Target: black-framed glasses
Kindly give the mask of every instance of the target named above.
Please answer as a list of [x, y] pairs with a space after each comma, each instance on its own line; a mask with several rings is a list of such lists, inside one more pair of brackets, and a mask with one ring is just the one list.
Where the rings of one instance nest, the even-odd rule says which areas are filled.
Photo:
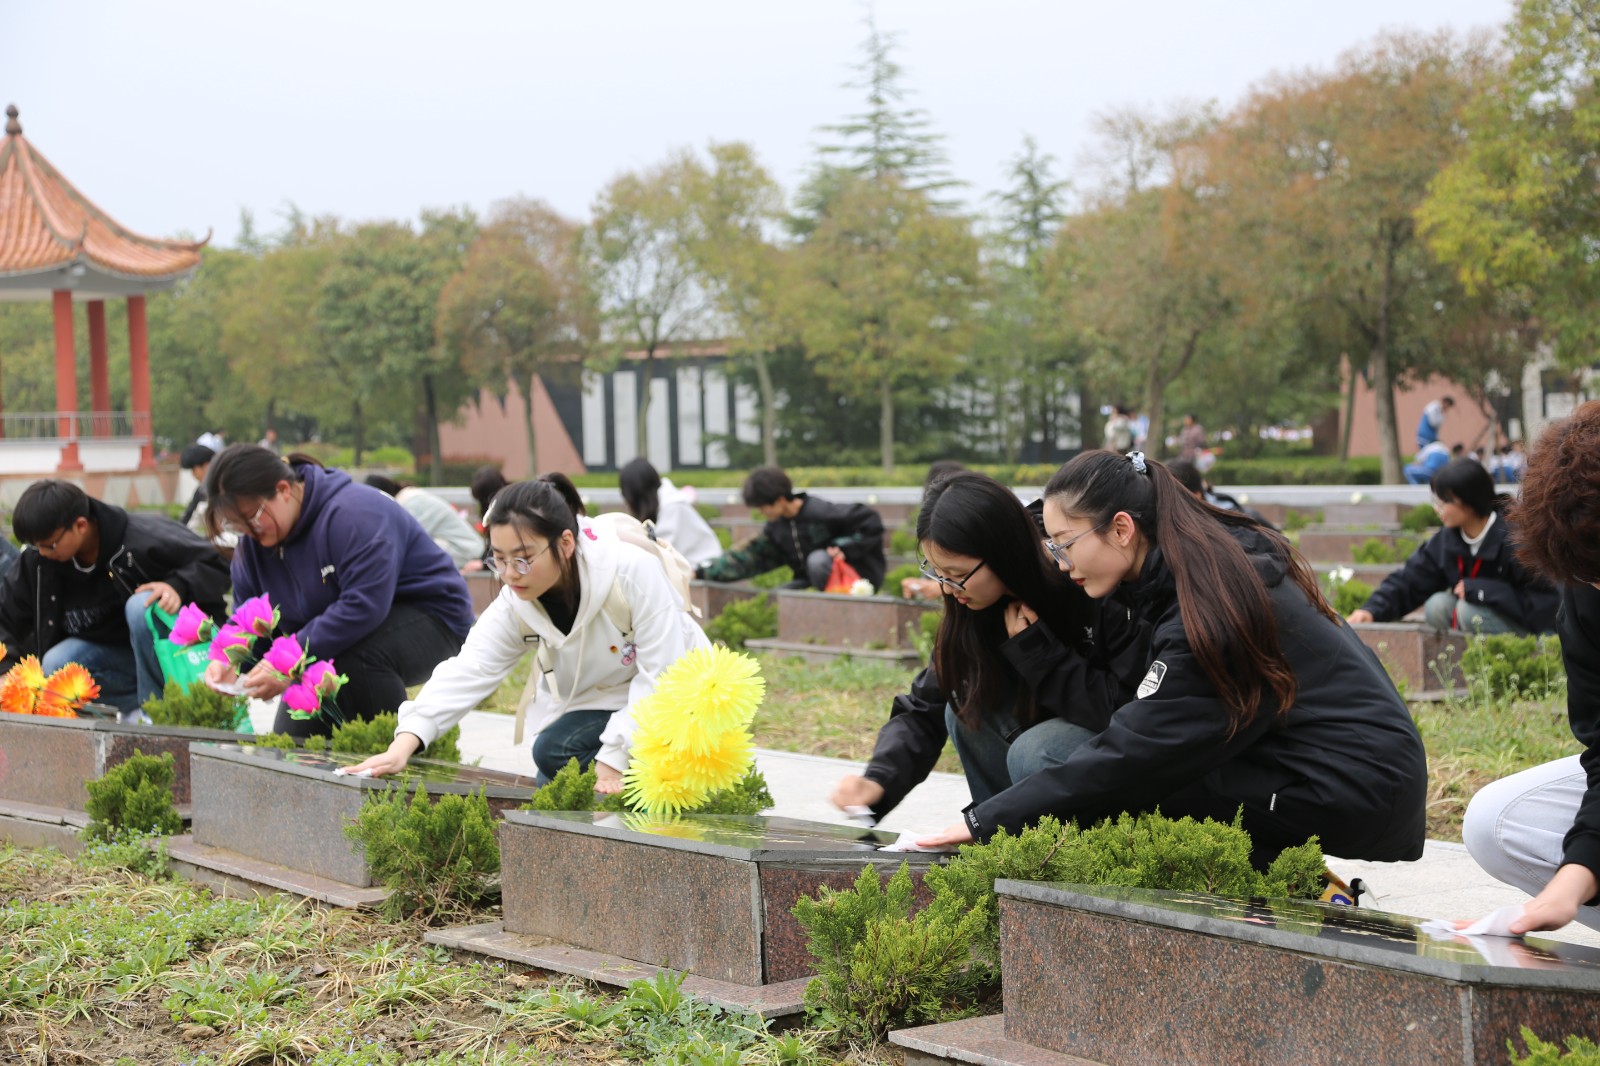
[[945, 577], [935, 572], [928, 561], [924, 559], [919, 562], [919, 572], [926, 578], [935, 581], [945, 588], [957, 593], [964, 592], [966, 584], [976, 573], [984, 567], [985, 562], [981, 559], [975, 567], [959, 579], [953, 579]]
[[515, 557], [503, 560], [493, 556], [486, 559], [485, 564], [488, 569], [497, 576], [503, 577], [513, 572], [518, 575], [526, 575], [530, 570], [533, 563], [542, 555], [550, 549], [551, 544], [547, 543], [545, 547], [527, 557]]
[[71, 527], [64, 527], [54, 540], [46, 544], [35, 545], [36, 550], [40, 551], [41, 553], [53, 551], [71, 530]]
[[250, 531], [260, 532], [260, 518], [272, 498], [264, 498], [254, 513], [248, 516], [241, 515], [244, 525], [230, 520], [223, 521], [223, 531], [237, 535], [247, 535]]
[[1046, 548], [1058, 564], [1063, 564], [1069, 571], [1073, 565], [1067, 554], [1078, 541], [1092, 533], [1100, 532], [1106, 527], [1107, 523], [1101, 523], [1075, 535], [1062, 544], [1057, 544], [1051, 539], [1046, 539], [1044, 543]]

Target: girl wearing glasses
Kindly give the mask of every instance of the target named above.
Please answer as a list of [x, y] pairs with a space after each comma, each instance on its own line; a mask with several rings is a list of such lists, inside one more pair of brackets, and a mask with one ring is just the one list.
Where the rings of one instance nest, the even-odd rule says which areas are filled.
[[[425, 680], [435, 665], [455, 654], [473, 622], [471, 598], [453, 562], [412, 517], [376, 489], [354, 484], [345, 473], [326, 469], [311, 457], [294, 453], [286, 459], [259, 445], [235, 444], [220, 452], [207, 471], [208, 523], [213, 536], [229, 531], [240, 538], [231, 566], [235, 604], [265, 593], [280, 611], [280, 633], [297, 634], [302, 646], [318, 659], [332, 659], [349, 681], [338, 698], [342, 717], [367, 719], [399, 707], [407, 687]], [[288, 687], [284, 679], [263, 662], [242, 677], [243, 690], [254, 699], [275, 699]], [[332, 732], [327, 715], [296, 721], [280, 706], [274, 731], [299, 737]], [[232, 682], [236, 675], [226, 664], [212, 663], [205, 676], [213, 682]]]
[[1372, 860], [1414, 860], [1422, 855], [1427, 774], [1423, 746], [1403, 701], [1375, 656], [1327, 606], [1306, 563], [1283, 538], [1236, 512], [1222, 512], [1196, 501], [1160, 463], [1097, 450], [1082, 454], [1057, 471], [1045, 490], [1044, 526], [1063, 572], [1092, 598], [1125, 603], [1153, 627], [1150, 650], [1134, 696], [1111, 715], [1108, 726], [1065, 759], [968, 808], [963, 821], [922, 843], [943, 845], [986, 839], [1000, 826], [1014, 832], [1046, 813], [1086, 825], [1124, 811], [1233, 820], [1240, 808], [1260, 863], [1316, 834], [1331, 855]]
[[1392, 622], [1421, 606], [1429, 626], [1437, 630], [1491, 633], [1544, 633], [1554, 630], [1558, 595], [1551, 585], [1529, 573], [1516, 558], [1512, 545], [1513, 530], [1502, 511], [1509, 498], [1496, 495], [1493, 480], [1483, 466], [1471, 458], [1453, 460], [1433, 475], [1430, 485], [1443, 529], [1416, 550], [1401, 569], [1389, 575], [1361, 608], [1348, 615], [1350, 623]]
[[926, 577], [940, 587], [947, 600], [930, 665], [916, 677], [909, 692], [896, 698], [864, 775], [851, 775], [837, 783], [831, 798], [838, 807], [867, 806], [881, 819], [932, 771], [948, 737], [954, 741], [974, 801], [984, 802], [1044, 767], [1058, 765], [1106, 724], [1112, 711], [1130, 697], [1145, 662], [1141, 631], [1124, 607], [1102, 610], [1048, 562], [1037, 524], [1011, 490], [982, 474], [961, 472], [935, 482], [926, 490], [916, 529]]
[[535, 735], [532, 754], [543, 785], [572, 758], [596, 769], [598, 792], [620, 791], [633, 731], [632, 704], [652, 691], [657, 676], [684, 653], [710, 644], [670, 583], [660, 557], [620, 539], [606, 520], [580, 521], [556, 484], [537, 481], [512, 484], [498, 492], [486, 520], [492, 552], [489, 563], [505, 586], [471, 630], [459, 655], [438, 667], [415, 699], [400, 706], [396, 737], [389, 750], [357, 766], [380, 776], [401, 771], [409, 758], [494, 693], [525, 653], [534, 652], [537, 684], [527, 718]]

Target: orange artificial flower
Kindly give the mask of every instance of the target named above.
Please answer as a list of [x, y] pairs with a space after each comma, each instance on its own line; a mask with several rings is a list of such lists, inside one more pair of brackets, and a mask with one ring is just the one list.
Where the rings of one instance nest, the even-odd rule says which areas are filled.
[[36, 699], [36, 691], [25, 684], [15, 668], [0, 679], [0, 711], [16, 714], [34, 714]]
[[70, 711], [74, 711], [100, 694], [100, 688], [86, 669], [80, 664], [73, 662], [63, 666], [46, 681], [41, 699], [45, 701], [58, 701]]

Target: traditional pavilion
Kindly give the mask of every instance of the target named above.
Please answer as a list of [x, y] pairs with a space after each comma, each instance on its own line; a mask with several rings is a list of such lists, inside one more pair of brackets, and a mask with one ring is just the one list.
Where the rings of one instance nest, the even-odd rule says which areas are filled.
[[[0, 434], [9, 445], [20, 437], [59, 449], [54, 470], [66, 474], [85, 470], [79, 446], [108, 445], [106, 455], [131, 454], [130, 446], [137, 445], [137, 469], [153, 470], [146, 293], [171, 288], [197, 269], [205, 242], [168, 241], [146, 237], [127, 229], [82, 194], [24, 137], [16, 105], [6, 108], [5, 140], [0, 145], [0, 300], [51, 299], [54, 313], [56, 412], [0, 415]], [[105, 300], [126, 300], [130, 367], [130, 410], [125, 416], [112, 412], [109, 384]], [[91, 396], [88, 412], [78, 408], [73, 302], [86, 305], [89, 340]]]

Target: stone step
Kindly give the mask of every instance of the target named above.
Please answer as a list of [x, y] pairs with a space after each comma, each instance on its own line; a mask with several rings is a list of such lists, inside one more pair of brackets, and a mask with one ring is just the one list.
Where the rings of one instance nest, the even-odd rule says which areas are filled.
[[1373, 650], [1397, 682], [1403, 681], [1408, 693], [1452, 687], [1465, 687], [1465, 679], [1459, 664], [1468, 638], [1464, 633], [1441, 634], [1421, 624], [1400, 622], [1357, 624], [1351, 626], [1365, 645]]
[[979, 1066], [1104, 1066], [1086, 1059], [1050, 1051], [1006, 1038], [1004, 1015], [987, 1015], [957, 1021], [894, 1031], [889, 1034], [889, 1042], [902, 1049], [904, 1066], [930, 1066], [945, 1063]]
[[1404, 517], [1413, 509], [1413, 505], [1395, 501], [1363, 501], [1358, 502], [1324, 505], [1322, 524], [1328, 526], [1398, 526]]
[[1397, 529], [1352, 530], [1322, 527], [1308, 527], [1299, 533], [1297, 546], [1301, 554], [1309, 560], [1336, 562], [1354, 561], [1354, 549], [1370, 540], [1376, 540], [1386, 547], [1399, 553], [1398, 559], [1403, 560], [1426, 538], [1417, 534], [1402, 532]]
[[940, 610], [939, 604], [884, 595], [870, 596], [848, 596], [800, 590], [777, 590], [778, 639], [786, 642], [836, 645], [871, 650], [890, 650], [915, 648], [923, 615]]
[[871, 649], [841, 645], [787, 641], [776, 638], [759, 638], [745, 641], [745, 647], [749, 652], [781, 658], [799, 658], [811, 664], [824, 664], [843, 658], [850, 658], [898, 663], [908, 667], [915, 667], [923, 662], [922, 656], [913, 648], [893, 649]]

